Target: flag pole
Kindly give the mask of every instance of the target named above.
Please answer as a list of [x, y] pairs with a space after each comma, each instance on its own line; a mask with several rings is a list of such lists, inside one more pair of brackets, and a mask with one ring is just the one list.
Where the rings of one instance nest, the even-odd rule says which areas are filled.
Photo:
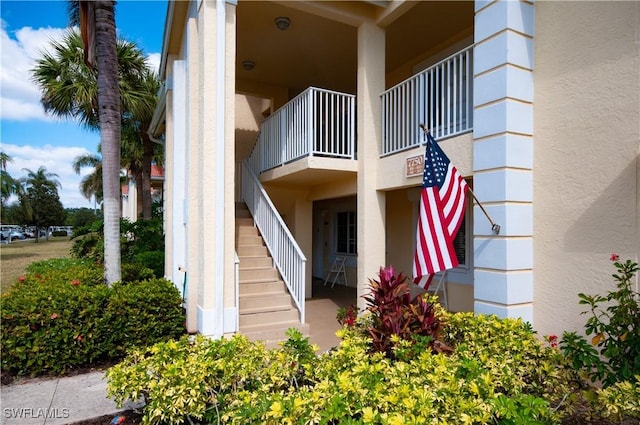
[[[500, 233], [500, 225], [494, 222], [482, 204], [478, 199], [474, 192], [468, 187], [467, 188], [468, 192], [470, 193], [487, 218], [491, 224], [493, 233], [497, 235]], [[420, 128], [424, 131], [424, 133], [428, 135], [429, 131], [423, 123], [419, 124]]]

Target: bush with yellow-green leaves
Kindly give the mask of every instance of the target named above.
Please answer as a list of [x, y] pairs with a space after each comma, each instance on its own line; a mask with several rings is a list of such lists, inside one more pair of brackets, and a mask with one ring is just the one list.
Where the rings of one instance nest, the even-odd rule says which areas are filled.
[[[229, 339], [212, 340], [202, 337], [185, 337], [133, 352], [127, 359], [107, 371], [109, 393], [118, 403], [145, 398], [144, 424], [175, 424], [203, 421], [210, 423], [269, 424], [561, 424], [564, 417], [573, 413], [573, 402], [578, 391], [577, 376], [567, 365], [560, 351], [540, 341], [529, 326], [518, 320], [458, 313], [444, 315], [443, 340], [455, 349], [451, 354], [434, 353], [428, 349], [408, 360], [371, 352], [372, 338], [356, 326], [339, 330], [340, 346], [317, 356], [305, 337], [295, 330], [289, 330], [289, 339], [278, 349], [267, 350], [260, 342], [251, 342], [239, 334]], [[611, 417], [627, 417], [640, 414], [640, 407], [625, 398], [639, 392], [638, 382], [609, 388], [594, 400]], [[394, 350], [407, 350], [410, 342], [394, 338]]]
[[529, 325], [519, 320], [463, 313], [448, 314], [429, 296], [411, 299], [405, 278], [390, 267], [380, 270], [380, 281], [372, 280], [367, 311], [358, 317], [355, 307], [339, 311], [337, 319], [344, 326], [337, 335], [342, 339], [338, 347], [320, 355], [298, 331], [291, 329], [280, 349], [268, 350], [261, 344], [237, 335], [229, 339], [211, 340], [200, 337], [187, 337], [133, 352], [125, 361], [107, 371], [109, 393], [118, 403], [143, 398], [146, 402], [144, 420], [146, 424], [177, 424], [198, 421], [209, 423], [260, 424], [480, 424], [521, 425], [575, 423], [573, 419], [623, 419], [640, 417], [639, 382], [625, 382], [597, 391], [587, 388], [574, 368], [557, 347], [556, 339], [539, 340]]

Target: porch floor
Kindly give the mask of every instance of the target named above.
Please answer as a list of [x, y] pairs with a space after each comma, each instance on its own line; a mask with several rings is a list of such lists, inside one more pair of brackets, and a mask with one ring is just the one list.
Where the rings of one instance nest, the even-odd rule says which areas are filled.
[[355, 288], [336, 284], [332, 289], [329, 282], [325, 287], [321, 279], [313, 278], [312, 287], [312, 298], [306, 300], [306, 323], [309, 324], [309, 333], [310, 343], [319, 345], [319, 354], [339, 344], [339, 339], [334, 333], [341, 328], [336, 319], [338, 309], [342, 307], [347, 307], [352, 304], [357, 304], [357, 292]]

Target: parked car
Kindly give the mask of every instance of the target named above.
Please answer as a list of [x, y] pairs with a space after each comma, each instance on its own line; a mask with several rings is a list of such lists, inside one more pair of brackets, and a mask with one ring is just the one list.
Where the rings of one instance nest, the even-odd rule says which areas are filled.
[[25, 235], [21, 232], [16, 230], [12, 230], [9, 235], [10, 239], [10, 240], [14, 240], [18, 239], [21, 240], [25, 239]]

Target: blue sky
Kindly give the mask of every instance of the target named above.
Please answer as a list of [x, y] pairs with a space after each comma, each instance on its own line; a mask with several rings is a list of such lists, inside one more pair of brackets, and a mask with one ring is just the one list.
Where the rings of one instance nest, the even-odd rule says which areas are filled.
[[[93, 202], [83, 198], [78, 188], [81, 177], [72, 172], [71, 163], [76, 156], [87, 153], [95, 153], [99, 140], [99, 133], [86, 130], [73, 121], [61, 121], [45, 114], [39, 102], [39, 93], [37, 88], [30, 80], [29, 70], [33, 67], [33, 59], [48, 45], [49, 40], [58, 38], [68, 28], [67, 1], [23, 1], [1, 0], [0, 5], [1, 28], [0, 39], [1, 67], [0, 72], [0, 143], [2, 151], [10, 155], [14, 161], [6, 166], [13, 178], [25, 176], [24, 167], [34, 171], [44, 165], [49, 172], [56, 173], [61, 184], [60, 197], [64, 207], [93, 207]], [[116, 7], [116, 23], [119, 36], [135, 43], [148, 55], [150, 65], [156, 67], [159, 63], [167, 4], [167, 0], [118, 0]]]

